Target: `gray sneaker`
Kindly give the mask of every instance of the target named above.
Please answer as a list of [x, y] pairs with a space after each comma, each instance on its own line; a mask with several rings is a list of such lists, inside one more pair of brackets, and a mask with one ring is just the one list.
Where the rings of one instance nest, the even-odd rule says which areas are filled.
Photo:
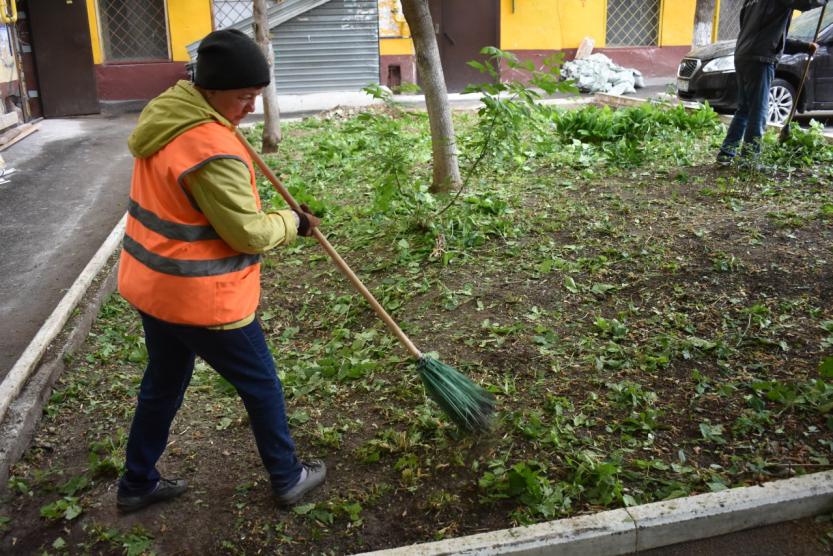
[[120, 494], [117, 495], [117, 508], [123, 513], [130, 513], [141, 509], [149, 505], [174, 498], [184, 493], [187, 488], [187, 482], [182, 479], [169, 479], [161, 478], [157, 484], [156, 488], [148, 494], [136, 496], [127, 496]]
[[295, 504], [307, 493], [321, 485], [324, 481], [326, 476], [326, 467], [324, 462], [320, 460], [314, 460], [307, 462], [302, 462], [302, 466], [306, 469], [307, 475], [304, 480], [301, 480], [288, 490], [282, 493], [275, 493], [275, 497], [278, 504], [283, 507], [288, 507]]

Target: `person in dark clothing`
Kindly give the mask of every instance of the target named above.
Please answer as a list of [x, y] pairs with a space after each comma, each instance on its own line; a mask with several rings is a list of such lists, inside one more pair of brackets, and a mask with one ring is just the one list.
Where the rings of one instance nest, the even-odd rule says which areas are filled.
[[717, 163], [724, 165], [730, 164], [740, 152], [741, 158], [755, 158], [759, 153], [768, 113], [769, 91], [777, 62], [787, 45], [792, 52], [805, 51], [812, 56], [818, 46], [785, 38], [794, 10], [804, 11], [824, 6], [827, 0], [745, 0], [740, 15], [740, 33], [737, 40], [734, 58], [738, 87], [738, 101], [737, 108], [717, 157]]

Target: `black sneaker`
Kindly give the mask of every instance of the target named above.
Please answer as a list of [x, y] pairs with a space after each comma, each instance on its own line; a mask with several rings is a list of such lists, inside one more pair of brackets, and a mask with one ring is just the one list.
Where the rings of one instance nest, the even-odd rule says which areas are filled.
[[299, 501], [305, 494], [319, 486], [324, 482], [326, 475], [326, 467], [323, 461], [317, 460], [313, 460], [308, 462], [302, 462], [303, 467], [307, 470], [307, 475], [304, 480], [300, 480], [293, 487], [282, 493], [275, 493], [275, 497], [278, 504], [283, 507], [288, 507], [293, 505]]
[[716, 157], [716, 161], [718, 165], [726, 167], [731, 165], [734, 157], [728, 154], [721, 151]]
[[174, 498], [184, 493], [187, 488], [187, 482], [182, 479], [169, 479], [161, 478], [153, 491], [145, 495], [131, 496], [117, 495], [117, 508], [124, 513], [128, 513], [136, 511], [152, 504]]

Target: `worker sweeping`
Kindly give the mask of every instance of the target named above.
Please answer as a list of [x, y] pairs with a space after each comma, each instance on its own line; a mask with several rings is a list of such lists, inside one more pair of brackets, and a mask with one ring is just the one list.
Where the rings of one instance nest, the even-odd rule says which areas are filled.
[[320, 221], [305, 208], [264, 212], [257, 191], [252, 159], [235, 134], [235, 128], [254, 108], [255, 99], [271, 79], [269, 65], [257, 44], [237, 30], [220, 30], [207, 35], [199, 46], [194, 83], [180, 81], [148, 104], [128, 142], [135, 159], [124, 242], [119, 268], [119, 292], [139, 311], [144, 329], [148, 359], [127, 444], [125, 469], [118, 486], [117, 507], [125, 513], [181, 495], [186, 489], [186, 480], [162, 478], [156, 466], [165, 448], [172, 422], [182, 402], [194, 368], [197, 355], [235, 387], [249, 416], [256, 443], [278, 505], [289, 506], [323, 482], [327, 471], [322, 461], [299, 461], [288, 426], [282, 388], [256, 314], [260, 293], [260, 253], [292, 243], [298, 235], [309, 236]]

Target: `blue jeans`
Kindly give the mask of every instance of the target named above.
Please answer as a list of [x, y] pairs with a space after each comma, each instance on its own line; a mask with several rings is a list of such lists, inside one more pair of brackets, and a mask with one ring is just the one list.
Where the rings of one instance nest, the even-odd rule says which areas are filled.
[[765, 128], [768, 112], [769, 91], [771, 83], [774, 77], [775, 64], [755, 61], [745, 61], [736, 65], [738, 96], [738, 106], [730, 125], [720, 151], [730, 157], [734, 157], [738, 152], [742, 140], [744, 145], [742, 154], [748, 154], [757, 155], [760, 151], [762, 138]]
[[185, 391], [191, 378], [197, 354], [235, 387], [247, 410], [259, 453], [270, 478], [273, 491], [283, 493], [299, 480], [301, 468], [289, 430], [285, 411], [282, 387], [262, 330], [257, 320], [242, 328], [230, 330], [216, 330], [168, 323], [141, 313], [149, 359], [138, 395], [138, 401], [127, 444], [125, 472], [119, 482], [119, 493], [127, 496], [142, 495], [154, 490], [161, 476], [155, 467], [166, 446], [171, 424], [184, 398]]

